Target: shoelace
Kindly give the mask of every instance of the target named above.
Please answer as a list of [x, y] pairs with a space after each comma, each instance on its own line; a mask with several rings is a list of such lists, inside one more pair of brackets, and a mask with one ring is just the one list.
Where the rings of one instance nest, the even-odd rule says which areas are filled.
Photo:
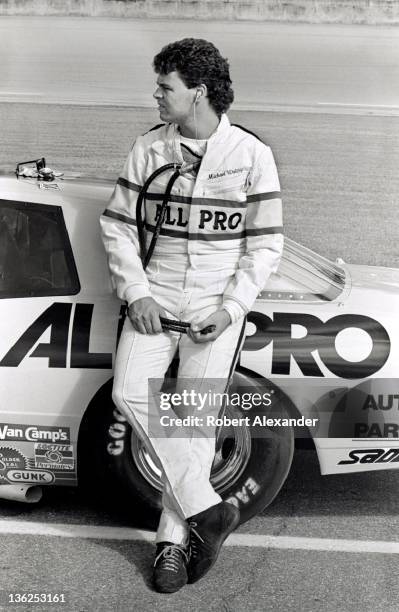
[[164, 569], [172, 571], [177, 573], [180, 568], [180, 557], [182, 554], [187, 564], [188, 560], [188, 556], [181, 546], [175, 544], [171, 544], [164, 547], [160, 553], [156, 557], [154, 563], [154, 567], [157, 565], [158, 561], [162, 558], [161, 562]]
[[193, 539], [193, 535], [200, 540], [203, 544], [204, 542], [203, 538], [199, 535], [199, 534], [195, 527], [197, 527], [197, 523], [194, 521], [190, 521], [189, 523], [190, 535], [190, 556], [196, 557], [197, 555], [198, 550], [197, 545], [198, 541], [194, 538]]

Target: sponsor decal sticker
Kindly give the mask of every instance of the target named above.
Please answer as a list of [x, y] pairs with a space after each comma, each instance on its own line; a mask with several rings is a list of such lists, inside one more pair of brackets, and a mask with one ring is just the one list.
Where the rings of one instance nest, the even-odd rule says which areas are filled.
[[11, 482], [15, 483], [19, 483], [23, 482], [25, 483], [44, 484], [51, 484], [54, 480], [54, 476], [51, 472], [47, 471], [29, 470], [9, 470], [7, 473], [7, 479]]
[[38, 468], [44, 468], [57, 471], [62, 470], [73, 470], [75, 463], [73, 453], [73, 446], [71, 445], [36, 443], [35, 446], [35, 466]]
[[358, 437], [363, 438], [367, 437], [386, 438], [399, 438], [399, 423], [390, 423], [386, 422], [382, 423], [375, 422], [371, 423], [365, 422], [358, 422], [354, 424], [354, 437]]
[[339, 461], [337, 465], [350, 465], [358, 463], [362, 464], [399, 462], [399, 448], [382, 448], [378, 449], [373, 449], [351, 450], [349, 453], [349, 459]]
[[8, 447], [0, 447], [0, 484], [8, 484], [8, 474], [9, 470], [25, 470], [28, 464], [27, 459], [21, 452], [16, 449]]
[[47, 427], [16, 424], [12, 424], [0, 423], [0, 440], [18, 440], [34, 442], [41, 440], [51, 442], [70, 442], [70, 428], [49, 426]]

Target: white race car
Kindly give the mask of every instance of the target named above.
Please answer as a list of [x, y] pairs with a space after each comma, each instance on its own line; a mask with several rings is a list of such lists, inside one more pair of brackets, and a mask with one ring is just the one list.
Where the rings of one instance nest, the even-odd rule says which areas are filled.
[[[40, 498], [42, 485], [75, 485], [79, 482], [104, 496], [104, 489], [112, 490], [111, 500], [125, 498], [134, 512], [151, 524], [160, 510], [160, 472], [124, 418], [116, 411], [111, 398], [113, 361], [126, 307], [114, 296], [99, 231], [99, 217], [108, 202], [113, 186], [112, 182], [69, 175], [58, 176], [46, 168], [44, 159], [18, 166], [16, 173], [0, 175], [0, 383], [1, 395], [0, 438], [0, 497], [33, 501]], [[399, 390], [395, 383], [399, 368], [397, 307], [399, 303], [399, 270], [333, 262], [286, 238], [283, 258], [278, 273], [269, 280], [248, 317], [245, 344], [229, 392], [240, 400], [227, 404], [218, 434], [212, 481], [222, 496], [240, 507], [243, 522], [261, 510], [276, 496], [289, 472], [296, 438], [314, 442], [322, 474], [399, 468]], [[270, 402], [253, 402], [255, 394], [272, 398]]]

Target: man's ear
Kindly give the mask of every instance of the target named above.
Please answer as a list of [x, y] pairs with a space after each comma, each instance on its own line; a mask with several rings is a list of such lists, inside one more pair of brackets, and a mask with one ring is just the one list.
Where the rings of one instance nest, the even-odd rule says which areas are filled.
[[204, 84], [200, 84], [202, 85], [197, 86], [196, 92], [194, 100], [194, 103], [197, 103], [202, 97], [206, 97], [207, 95], [207, 86]]

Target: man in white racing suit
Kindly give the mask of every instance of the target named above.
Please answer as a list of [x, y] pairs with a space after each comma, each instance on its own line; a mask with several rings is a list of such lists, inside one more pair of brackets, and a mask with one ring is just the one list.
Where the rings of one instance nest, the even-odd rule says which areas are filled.
[[[162, 470], [163, 490], [163, 509], [156, 538], [157, 548], [154, 570], [154, 586], [160, 592], [172, 592], [202, 577], [215, 562], [222, 543], [239, 522], [239, 511], [234, 505], [222, 501], [208, 481], [215, 452], [215, 428], [197, 425], [175, 428], [172, 433], [159, 430], [160, 417], [170, 418], [175, 412], [155, 409], [150, 397], [160, 398], [163, 378], [178, 348], [180, 359], [177, 390], [183, 391], [187, 381], [194, 382], [196, 392], [223, 392], [236, 361], [244, 332], [245, 317], [271, 273], [277, 269], [283, 247], [281, 202], [278, 176], [270, 148], [242, 128], [231, 125], [225, 113], [233, 99], [228, 63], [211, 43], [200, 39], [185, 39], [165, 46], [154, 59], [154, 69], [158, 76], [155, 97], [163, 124], [138, 137], [129, 154], [108, 206], [101, 218], [102, 233], [112, 277], [119, 297], [128, 303], [128, 313], [119, 344], [115, 367], [113, 398]], [[140, 190], [153, 172], [168, 163], [181, 168], [168, 200], [165, 218], [152, 256], [145, 271], [142, 263], [137, 229], [136, 204]], [[153, 178], [145, 199], [145, 224], [147, 247], [153, 234], [172, 169]], [[186, 321], [190, 326], [187, 334], [162, 328], [160, 317]], [[220, 406], [209, 403], [201, 410], [201, 418], [218, 413]]]

